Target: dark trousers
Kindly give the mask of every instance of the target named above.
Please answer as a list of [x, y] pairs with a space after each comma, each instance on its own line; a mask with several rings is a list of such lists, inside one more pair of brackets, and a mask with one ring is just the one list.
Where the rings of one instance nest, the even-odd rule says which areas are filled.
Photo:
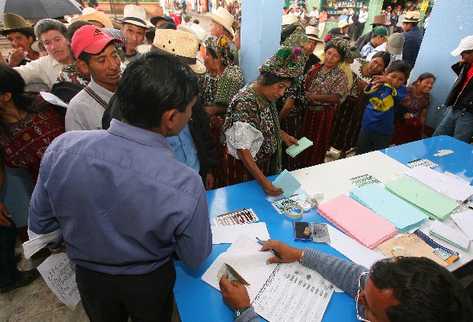
[[16, 235], [17, 233], [15, 225], [12, 222], [12, 225], [8, 227], [4, 226], [0, 226], [0, 287], [8, 286], [15, 282], [18, 279], [19, 275], [16, 264], [15, 253]]
[[361, 154], [382, 149], [389, 147], [389, 145], [392, 139], [392, 135], [385, 135], [367, 130], [365, 129], [361, 129], [358, 139], [357, 146], [357, 154]]
[[173, 261], [172, 260], [150, 273], [141, 275], [113, 275], [92, 271], [79, 266], [76, 267], [76, 279], [82, 302], [85, 310], [91, 322], [127, 322], [129, 316], [133, 322], [170, 322], [172, 317], [174, 299], [173, 294], [173, 289], [175, 281], [175, 270]]

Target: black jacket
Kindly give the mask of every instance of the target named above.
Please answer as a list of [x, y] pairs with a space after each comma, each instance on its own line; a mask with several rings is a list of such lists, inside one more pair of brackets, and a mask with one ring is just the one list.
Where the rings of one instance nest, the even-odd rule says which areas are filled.
[[452, 69], [458, 76], [447, 98], [446, 103], [447, 106], [452, 106], [455, 108], [465, 108], [469, 111], [473, 113], [473, 80], [472, 78], [462, 91], [464, 81], [467, 75], [470, 65], [469, 65], [460, 62], [453, 65]]

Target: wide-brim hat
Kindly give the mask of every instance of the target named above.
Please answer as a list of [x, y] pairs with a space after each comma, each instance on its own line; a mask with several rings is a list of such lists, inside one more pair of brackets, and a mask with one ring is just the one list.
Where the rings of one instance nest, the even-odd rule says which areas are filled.
[[219, 7], [216, 11], [212, 13], [208, 13], [206, 16], [216, 23], [217, 23], [223, 26], [233, 37], [235, 36], [235, 32], [233, 28], [234, 18], [225, 8], [221, 7]]
[[153, 26], [156, 26], [157, 22], [161, 20], [168, 22], [174, 23], [174, 21], [171, 17], [163, 15], [164, 16], [154, 16], [150, 18], [150, 21]]
[[144, 8], [136, 5], [127, 5], [124, 8], [124, 12], [122, 20], [121, 18], [121, 23], [123, 24], [125, 23], [134, 25], [147, 29], [153, 27], [153, 25], [149, 22], [147, 20], [146, 16], [146, 12]]
[[383, 15], [376, 15], [378, 16], [374, 16], [373, 19], [372, 25], [381, 25], [385, 26], [390, 24], [388, 23], [385, 16]]
[[299, 22], [299, 20], [297, 16], [293, 15], [283, 15], [282, 18], [282, 24], [280, 25], [284, 26], [291, 25]]
[[3, 15], [2, 19], [3, 23], [0, 29], [0, 33], [4, 35], [5, 34], [19, 30], [30, 29], [33, 27], [32, 23], [27, 20], [21, 16], [16, 14], [10, 13], [5, 13], [1, 14]]
[[404, 45], [405, 39], [402, 33], [394, 33], [389, 36], [389, 37], [386, 44], [386, 50], [392, 55], [399, 55], [402, 53]]
[[161, 52], [175, 56], [181, 61], [186, 64], [197, 74], [204, 74], [206, 71], [206, 67], [196, 58], [199, 48], [199, 42], [196, 36], [192, 33], [186, 31], [169, 29], [156, 29], [155, 36], [152, 46], [152, 50]]
[[305, 29], [305, 33], [309, 39], [324, 43], [324, 41], [318, 37], [319, 31], [317, 27], [311, 26], [307, 26]]
[[418, 11], [408, 11], [405, 15], [404, 20], [401, 22], [406, 23], [418, 23], [420, 19], [420, 12]]
[[204, 41], [208, 35], [207, 34], [207, 33], [202, 27], [197, 24], [186, 25], [180, 24], [177, 28], [177, 30], [180, 30], [192, 33], [193, 34], [194, 34], [200, 43]]
[[451, 53], [452, 56], [460, 56], [462, 52], [466, 51], [473, 50], [473, 35], [472, 35], [462, 38], [457, 48], [454, 49]]
[[342, 29], [349, 26], [350, 25], [347, 21], [343, 20], [344, 21], [340, 21], [338, 24], [338, 28]]
[[94, 10], [94, 12], [87, 13], [72, 19], [71, 22], [80, 21], [86, 21], [91, 22], [95, 21], [98, 22], [103, 25], [104, 28], [113, 28], [113, 24], [111, 20], [105, 13], [100, 11]]

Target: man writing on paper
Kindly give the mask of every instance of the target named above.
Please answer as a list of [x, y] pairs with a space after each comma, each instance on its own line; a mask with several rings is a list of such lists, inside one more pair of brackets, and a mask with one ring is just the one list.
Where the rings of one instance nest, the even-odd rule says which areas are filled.
[[198, 94], [197, 78], [188, 66], [171, 56], [153, 53], [144, 56], [129, 64], [123, 75], [111, 104], [112, 115], [120, 115], [120, 121], [113, 119], [108, 130], [76, 131], [67, 132], [55, 140], [48, 148], [43, 157], [38, 181], [32, 196], [28, 228], [35, 234], [44, 234], [60, 229], [65, 243], [68, 256], [76, 266], [76, 279], [82, 302], [89, 318], [95, 322], [126, 322], [131, 315], [132, 321], [171, 321], [175, 272], [172, 258], [175, 253], [188, 267], [195, 268], [210, 254], [212, 242], [206, 194], [198, 173], [176, 160], [164, 137], [178, 134], [189, 120]]
[[[380, 322], [448, 322], [452, 321], [465, 322], [473, 320], [473, 308], [470, 300], [459, 281], [447, 270], [434, 262], [426, 258], [410, 257], [400, 257], [378, 261], [370, 269], [313, 249], [296, 249], [277, 241], [266, 241], [262, 248], [263, 252], [271, 250], [279, 255], [268, 259], [272, 263], [287, 263], [299, 261], [302, 265], [315, 270], [328, 280], [354, 298], [356, 302], [356, 314], [359, 321]], [[260, 320], [251, 306], [246, 288], [241, 284], [229, 281], [225, 276], [220, 281], [220, 287], [224, 300], [231, 308], [236, 310], [236, 322], [255, 322]]]

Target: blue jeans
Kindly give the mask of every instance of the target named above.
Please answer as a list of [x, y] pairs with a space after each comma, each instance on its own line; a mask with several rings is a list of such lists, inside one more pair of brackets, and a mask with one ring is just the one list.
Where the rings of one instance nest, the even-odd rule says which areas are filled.
[[449, 107], [447, 113], [439, 124], [435, 131], [433, 135], [435, 136], [440, 135], [447, 135], [452, 136], [459, 140], [469, 143], [473, 135], [473, 113], [460, 108], [454, 109], [451, 107]]

